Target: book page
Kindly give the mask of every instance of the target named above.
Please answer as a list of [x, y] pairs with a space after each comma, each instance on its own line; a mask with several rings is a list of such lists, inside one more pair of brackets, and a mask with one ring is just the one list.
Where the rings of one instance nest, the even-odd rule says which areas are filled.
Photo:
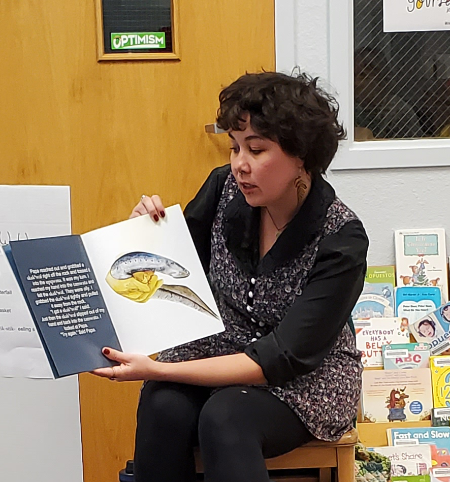
[[82, 238], [121, 345], [124, 351], [149, 355], [194, 340], [218, 333], [224, 329], [216, 304], [179, 205], [166, 208], [166, 218], [156, 223], [147, 215], [132, 219], [84, 234]]

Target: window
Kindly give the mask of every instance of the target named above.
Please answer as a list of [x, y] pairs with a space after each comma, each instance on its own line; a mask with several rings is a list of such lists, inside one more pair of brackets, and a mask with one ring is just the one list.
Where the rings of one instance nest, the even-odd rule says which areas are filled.
[[[330, 2], [330, 82], [337, 89], [344, 122], [348, 130], [349, 137], [332, 165], [333, 169], [450, 165], [450, 33], [446, 31], [402, 31], [384, 32], [383, 20], [389, 12], [383, 10], [383, 0], [354, 0], [350, 2]], [[438, 4], [447, 0], [396, 0], [405, 13], [421, 4], [423, 9], [439, 8]], [[448, 6], [442, 5], [446, 12]]]

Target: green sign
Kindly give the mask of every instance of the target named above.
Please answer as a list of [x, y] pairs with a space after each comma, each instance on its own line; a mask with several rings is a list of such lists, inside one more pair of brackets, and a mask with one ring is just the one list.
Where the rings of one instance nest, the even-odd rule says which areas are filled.
[[165, 32], [139, 32], [137, 33], [111, 33], [111, 49], [114, 50], [137, 49], [162, 49], [166, 47], [165, 36]]

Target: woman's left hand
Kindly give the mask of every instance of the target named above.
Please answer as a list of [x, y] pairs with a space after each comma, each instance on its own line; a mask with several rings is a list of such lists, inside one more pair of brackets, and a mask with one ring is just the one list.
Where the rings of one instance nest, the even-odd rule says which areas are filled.
[[102, 353], [109, 359], [120, 363], [120, 365], [109, 367], [95, 369], [91, 373], [95, 375], [117, 381], [133, 381], [154, 379], [157, 373], [157, 367], [161, 364], [144, 355], [124, 353], [111, 348], [103, 348]]

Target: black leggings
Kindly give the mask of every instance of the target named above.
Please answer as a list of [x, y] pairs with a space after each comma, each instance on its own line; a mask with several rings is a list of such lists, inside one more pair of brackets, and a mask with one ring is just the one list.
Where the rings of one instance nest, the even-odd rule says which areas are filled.
[[285, 453], [311, 440], [312, 436], [291, 409], [268, 391], [256, 387], [236, 386], [224, 388], [212, 394], [210, 388], [166, 382], [147, 382], [142, 390], [137, 416], [137, 425], [135, 451], [135, 482], [192, 482], [196, 480], [193, 447], [200, 447], [207, 482], [269, 482], [264, 459]]

